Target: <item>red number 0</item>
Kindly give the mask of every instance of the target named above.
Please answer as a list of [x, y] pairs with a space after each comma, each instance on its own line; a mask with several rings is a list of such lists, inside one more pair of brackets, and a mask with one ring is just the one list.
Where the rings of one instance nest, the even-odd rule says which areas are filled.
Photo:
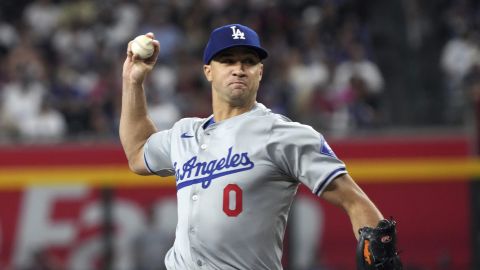
[[[243, 203], [243, 199], [242, 190], [238, 185], [234, 184], [229, 184], [224, 188], [223, 197], [223, 210], [226, 214], [227, 215], [231, 217], [235, 217], [239, 215], [242, 211]], [[230, 194], [231, 192], [235, 192], [235, 205], [233, 209], [230, 208]]]

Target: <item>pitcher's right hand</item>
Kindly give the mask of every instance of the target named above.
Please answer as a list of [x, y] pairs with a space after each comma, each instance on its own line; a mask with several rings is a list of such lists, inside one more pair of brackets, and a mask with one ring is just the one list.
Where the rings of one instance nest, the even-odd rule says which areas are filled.
[[146, 76], [153, 68], [155, 64], [160, 51], [160, 44], [158, 40], [155, 40], [154, 34], [150, 32], [145, 35], [153, 39], [154, 52], [151, 57], [146, 59], [142, 59], [138, 56], [134, 55], [131, 49], [132, 41], [128, 43], [127, 53], [127, 57], [124, 63], [123, 68], [123, 78], [124, 82], [136, 84], [142, 84]]

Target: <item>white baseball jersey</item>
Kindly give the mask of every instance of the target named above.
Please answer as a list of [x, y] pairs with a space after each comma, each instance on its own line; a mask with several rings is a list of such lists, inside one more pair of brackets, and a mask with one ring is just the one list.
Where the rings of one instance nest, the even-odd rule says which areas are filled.
[[214, 124], [211, 116], [205, 119], [188, 118], [178, 121], [172, 129], [159, 132], [151, 136], [145, 145], [145, 164], [151, 172], [163, 176], [175, 174], [178, 205], [178, 220], [175, 243], [166, 256], [165, 261], [167, 269], [215, 269], [219, 270], [238, 269], [281, 269], [282, 243], [286, 226], [289, 209], [300, 182], [308, 186], [318, 196], [332, 180], [346, 172], [344, 163], [337, 158], [321, 134], [309, 126], [293, 122], [282, 116], [274, 113], [258, 102], [251, 111]]

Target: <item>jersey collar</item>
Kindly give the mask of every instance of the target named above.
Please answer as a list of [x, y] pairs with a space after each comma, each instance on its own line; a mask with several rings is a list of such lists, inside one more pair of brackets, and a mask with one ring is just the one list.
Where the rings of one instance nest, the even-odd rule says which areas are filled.
[[[240, 116], [243, 116], [251, 114], [261, 110], [266, 110], [271, 111], [265, 107], [262, 103], [256, 102], [255, 103], [251, 110], [242, 114], [235, 116], [226, 120], [220, 122], [224, 122], [226, 121], [230, 122], [230, 120], [236, 119]], [[217, 123], [214, 121], [214, 117], [212, 113], [208, 118], [205, 118], [201, 126], [204, 130], [208, 128], [210, 126]]]
[[207, 118], [208, 120], [202, 125], [203, 129], [205, 129], [209, 126], [215, 123], [215, 121], [213, 115], [211, 117]]

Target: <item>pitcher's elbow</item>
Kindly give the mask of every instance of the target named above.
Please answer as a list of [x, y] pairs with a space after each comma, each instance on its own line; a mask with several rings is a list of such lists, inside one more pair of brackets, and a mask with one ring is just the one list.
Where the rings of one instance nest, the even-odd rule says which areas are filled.
[[152, 173], [146, 168], [144, 164], [139, 164], [134, 162], [130, 162], [128, 163], [129, 167], [130, 171], [138, 175], [146, 176], [144, 175], [151, 175]]

